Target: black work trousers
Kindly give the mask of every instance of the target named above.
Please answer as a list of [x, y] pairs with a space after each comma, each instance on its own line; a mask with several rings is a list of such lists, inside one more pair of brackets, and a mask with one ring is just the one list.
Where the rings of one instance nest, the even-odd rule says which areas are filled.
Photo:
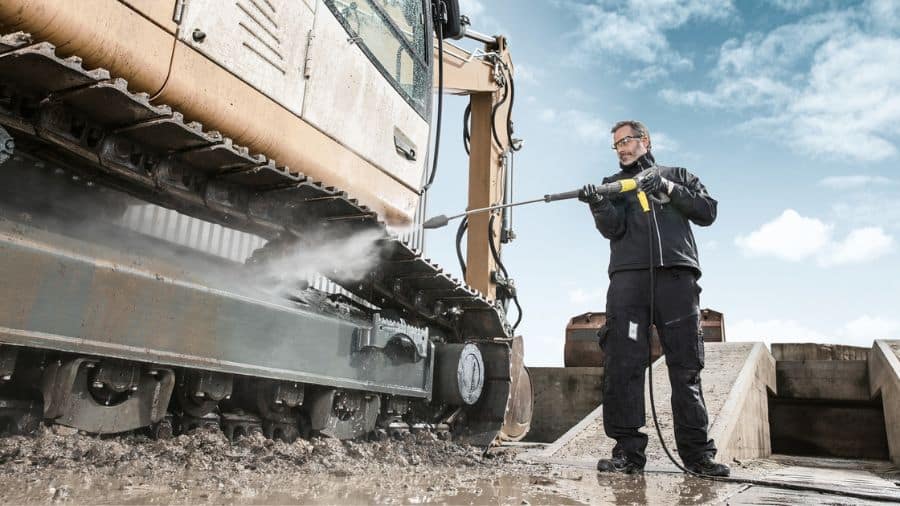
[[[607, 323], [605, 331], [601, 331], [601, 342], [605, 355], [603, 412], [605, 433], [617, 442], [613, 452], [641, 465], [646, 462], [645, 452], [648, 436], [638, 430], [646, 424], [644, 388], [645, 372], [649, 361], [650, 271], [645, 269], [615, 272], [611, 277], [607, 298]], [[704, 364], [704, 347], [699, 324], [699, 288], [696, 272], [688, 268], [658, 268], [656, 272], [654, 321], [658, 331], [665, 356], [672, 390], [671, 403], [677, 449], [683, 462], [691, 465], [706, 456], [713, 458], [716, 453], [715, 443], [708, 438], [708, 417], [702, 392], [700, 374]]]

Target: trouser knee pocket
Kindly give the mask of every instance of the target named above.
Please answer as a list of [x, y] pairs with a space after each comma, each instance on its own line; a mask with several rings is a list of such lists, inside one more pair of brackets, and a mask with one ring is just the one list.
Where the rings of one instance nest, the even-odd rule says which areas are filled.
[[665, 323], [662, 329], [661, 336], [667, 364], [672, 367], [677, 367], [690, 370], [702, 370], [705, 364], [705, 353], [702, 332], [700, 328], [700, 316], [698, 311]]

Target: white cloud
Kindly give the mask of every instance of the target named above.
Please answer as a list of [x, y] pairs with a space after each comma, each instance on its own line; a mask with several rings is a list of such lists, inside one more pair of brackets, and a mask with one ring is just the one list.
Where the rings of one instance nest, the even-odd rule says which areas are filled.
[[528, 64], [518, 63], [514, 67], [514, 77], [517, 82], [522, 82], [532, 84], [539, 84], [544, 72], [539, 68], [532, 66]]
[[460, 14], [469, 17], [472, 24], [472, 29], [479, 32], [487, 34], [505, 34], [511, 37], [514, 35], [508, 30], [495, 18], [489, 15], [490, 10], [486, 9], [484, 0], [460, 0]]
[[878, 317], [872, 317], [868, 315], [864, 315], [847, 323], [841, 330], [841, 334], [854, 342], [864, 342], [879, 339], [900, 339], [900, 321]]
[[864, 226], [875, 223], [883, 224], [887, 228], [900, 230], [900, 202], [897, 198], [867, 192], [853, 195], [851, 200], [834, 203], [831, 208], [831, 213], [836, 219], [859, 226]]
[[579, 288], [568, 291], [568, 298], [571, 303], [579, 306], [602, 307], [606, 297], [606, 289], [597, 289], [587, 290]]
[[862, 188], [867, 186], [891, 184], [894, 182], [890, 179], [882, 176], [854, 175], [847, 176], [832, 176], [824, 178], [818, 182], [819, 185], [838, 190], [845, 190]]
[[787, 209], [776, 219], [763, 225], [757, 230], [746, 236], [738, 236], [735, 242], [747, 254], [751, 256], [770, 256], [791, 261], [800, 261], [821, 252], [829, 241], [832, 227], [816, 219], [803, 217], [792, 209]]
[[788, 103], [794, 93], [790, 87], [771, 78], [762, 76], [744, 76], [731, 80], [719, 82], [713, 92], [695, 91], [680, 92], [670, 89], [661, 89], [660, 96], [670, 103], [677, 105], [698, 106], [714, 108], [747, 109], [775, 103]]
[[703, 242], [699, 245], [699, 250], [704, 252], [709, 251], [717, 251], [719, 248], [719, 242], [715, 240], [711, 240]]
[[900, 321], [885, 318], [863, 315], [836, 329], [830, 329], [826, 332], [811, 328], [794, 320], [773, 319], [769, 320], [758, 320], [744, 319], [733, 323], [729, 322], [726, 327], [726, 337], [728, 341], [763, 341], [767, 343], [800, 343], [804, 342], [830, 344], [839, 344], [866, 347], [870, 347], [875, 339], [900, 339]]
[[610, 60], [638, 62], [648, 66], [663, 66], [669, 69], [690, 69], [693, 65], [691, 59], [681, 54], [670, 45], [666, 32], [680, 28], [693, 21], [722, 21], [733, 17], [737, 12], [731, 0], [597, 0], [591, 4], [570, 3], [569, 7], [574, 10], [580, 22], [579, 28], [573, 35], [577, 43], [572, 57], [575, 62], [582, 65]]
[[784, 25], [764, 34], [754, 33], [728, 41], [720, 48], [717, 65], [710, 75], [712, 89], [677, 90], [668, 88], [660, 92], [661, 97], [672, 104], [726, 109], [754, 114], [753, 118], [739, 124], [743, 131], [784, 144], [797, 151], [822, 157], [834, 156], [863, 161], [876, 161], [895, 156], [900, 138], [900, 86], [900, 40], [895, 33], [900, 26], [900, 6], [879, 0], [872, 0], [863, 6], [811, 15], [795, 23]]
[[546, 122], [552, 122], [557, 123], [567, 134], [572, 133], [578, 138], [585, 141], [593, 143], [600, 142], [606, 139], [609, 135], [609, 130], [608, 123], [600, 119], [596, 116], [592, 114], [581, 110], [569, 109], [561, 111], [551, 108], [543, 109], [539, 114], [539, 119]]
[[843, 240], [836, 240], [832, 237], [834, 227], [815, 218], [804, 217], [792, 209], [787, 209], [777, 218], [763, 225], [758, 229], [745, 236], [738, 236], [734, 242], [747, 256], [767, 256], [794, 262], [812, 259], [821, 267], [828, 267], [872, 261], [893, 252], [895, 240], [879, 227], [865, 227], [852, 230]]
[[594, 96], [579, 88], [567, 88], [564, 93], [565, 98], [569, 101], [573, 101], [577, 102], [586, 103], [597, 102]]
[[824, 334], [803, 325], [793, 320], [781, 320], [777, 319], [760, 321], [746, 319], [733, 322], [728, 322], [726, 328], [726, 341], [763, 341], [767, 343], [778, 342], [830, 342], [832, 338]]
[[900, 4], [895, 0], [870, 0], [866, 6], [872, 23], [876, 29], [884, 30], [888, 31], [900, 27]]
[[790, 107], [782, 133], [789, 131], [798, 132], [798, 140], [805, 150], [813, 153], [842, 155], [864, 161], [878, 161], [898, 153], [894, 143], [900, 135], [900, 67], [900, 39], [860, 36], [829, 41], [815, 55], [808, 86]]
[[660, 132], [651, 132], [652, 147], [654, 153], [664, 153], [669, 154], [677, 150], [680, 145], [675, 139], [664, 133]]
[[820, 265], [829, 266], [866, 262], [876, 259], [889, 253], [893, 250], [893, 238], [889, 236], [879, 227], [869, 227], [851, 231], [844, 240], [835, 244], [820, 256], [819, 261]]
[[813, 4], [813, 0], [767, 0], [767, 2], [785, 11], [794, 12], [804, 10]]
[[668, 76], [670, 71], [660, 66], [649, 66], [644, 68], [632, 71], [629, 75], [629, 79], [624, 83], [627, 88], [634, 89], [641, 88]]
[[472, 17], [477, 16], [483, 13], [485, 9], [483, 3], [478, 0], [460, 0], [459, 3], [460, 9], [460, 13], [467, 16]]

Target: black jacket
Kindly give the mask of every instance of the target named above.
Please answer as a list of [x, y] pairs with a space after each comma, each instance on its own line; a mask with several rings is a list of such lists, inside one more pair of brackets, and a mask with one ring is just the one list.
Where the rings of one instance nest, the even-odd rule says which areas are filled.
[[[696, 244], [689, 221], [701, 226], [708, 226], [715, 221], [717, 210], [717, 201], [711, 197], [698, 178], [683, 168], [659, 166], [661, 176], [675, 183], [669, 202], [664, 205], [651, 201], [651, 212], [646, 213], [642, 210], [635, 191], [610, 196], [590, 205], [597, 228], [610, 242], [610, 252], [609, 275], [619, 271], [649, 268], [651, 250], [653, 265], [660, 267], [685, 267], [695, 269], [699, 278], [700, 270]], [[602, 179], [605, 183], [633, 177], [640, 169], [640, 164], [636, 163], [616, 174]]]

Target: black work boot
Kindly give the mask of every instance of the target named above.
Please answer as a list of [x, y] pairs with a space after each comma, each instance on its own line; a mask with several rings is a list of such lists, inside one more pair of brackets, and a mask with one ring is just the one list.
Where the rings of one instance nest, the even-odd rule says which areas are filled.
[[623, 456], [614, 456], [609, 459], [600, 459], [597, 464], [597, 470], [601, 472], [613, 473], [634, 474], [643, 472], [643, 466], [629, 460]]
[[730, 469], [727, 465], [713, 461], [708, 455], [693, 463], [685, 465], [686, 469], [694, 473], [706, 476], [719, 477], [728, 477], [730, 474]]

